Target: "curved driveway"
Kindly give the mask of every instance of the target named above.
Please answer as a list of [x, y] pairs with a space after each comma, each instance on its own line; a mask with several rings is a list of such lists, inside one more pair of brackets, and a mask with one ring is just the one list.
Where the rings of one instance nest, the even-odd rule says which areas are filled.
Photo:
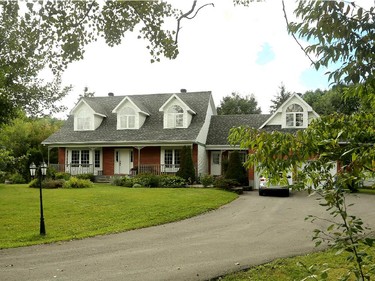
[[[315, 198], [307, 197], [306, 193], [297, 193], [288, 198], [268, 197], [259, 197], [256, 192], [248, 192], [231, 203], [216, 210], [184, 221], [117, 234], [61, 243], [10, 249], [0, 251], [0, 280], [8, 280], [116, 280], [205, 280], [253, 265], [264, 263], [278, 257], [292, 256], [313, 251], [315, 246], [311, 240], [312, 230], [318, 226], [303, 220], [309, 214], [324, 216], [324, 208], [319, 206]], [[350, 196], [350, 201], [356, 203], [353, 208], [353, 212], [363, 218], [366, 224], [375, 226], [374, 196], [361, 195], [358, 197]]]

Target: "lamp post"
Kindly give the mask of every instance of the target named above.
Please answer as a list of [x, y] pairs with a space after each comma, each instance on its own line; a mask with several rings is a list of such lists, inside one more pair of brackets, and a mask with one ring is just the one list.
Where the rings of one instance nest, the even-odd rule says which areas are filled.
[[38, 170], [39, 187], [40, 193], [40, 235], [43, 235], [43, 237], [46, 233], [44, 220], [43, 209], [42, 189], [42, 177], [46, 175], [47, 170], [47, 166], [45, 162], [44, 162], [38, 167], [33, 163], [32, 162], [29, 168], [30, 168], [30, 173], [32, 178], [35, 178], [35, 176]]

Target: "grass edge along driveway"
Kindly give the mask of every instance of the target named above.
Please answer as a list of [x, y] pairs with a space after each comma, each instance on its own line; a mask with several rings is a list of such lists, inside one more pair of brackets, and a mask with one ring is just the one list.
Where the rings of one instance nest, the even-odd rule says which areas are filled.
[[164, 188], [127, 188], [112, 186], [108, 184], [95, 184], [93, 188], [81, 189], [43, 189], [43, 197], [44, 215], [47, 235], [43, 237], [39, 235], [40, 210], [39, 205], [39, 190], [30, 188], [26, 185], [6, 185], [0, 184], [0, 226], [0, 249], [71, 240], [125, 231], [173, 222], [191, 217], [215, 209], [232, 201], [237, 198], [237, 194], [215, 189], [179, 188], [174, 189]]

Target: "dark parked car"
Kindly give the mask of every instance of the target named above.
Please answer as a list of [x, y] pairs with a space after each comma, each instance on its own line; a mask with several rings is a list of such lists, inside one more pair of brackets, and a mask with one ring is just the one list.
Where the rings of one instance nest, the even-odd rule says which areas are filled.
[[268, 179], [262, 176], [261, 176], [260, 180], [259, 189], [259, 194], [260, 196], [267, 195], [275, 195], [279, 196], [288, 197], [289, 195], [289, 185], [291, 185], [292, 184], [292, 180], [291, 176], [287, 176], [288, 184], [288, 185], [273, 185], [269, 183]]

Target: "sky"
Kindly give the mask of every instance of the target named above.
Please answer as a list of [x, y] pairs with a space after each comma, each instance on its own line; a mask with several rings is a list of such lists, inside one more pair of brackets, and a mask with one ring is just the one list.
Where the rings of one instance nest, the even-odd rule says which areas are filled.
[[[263, 113], [267, 113], [283, 82], [287, 91], [303, 93], [308, 90], [327, 89], [329, 84], [323, 70], [316, 71], [292, 37], [288, 34], [280, 0], [270, 0], [260, 3], [251, 3], [249, 7], [235, 7], [232, 0], [198, 0], [197, 7], [212, 1], [216, 7], [208, 6], [199, 11], [198, 15], [192, 20], [182, 19], [179, 37], [179, 54], [176, 59], [170, 60], [162, 57], [161, 62], [151, 63], [151, 59], [144, 40], [137, 39], [137, 33], [127, 33], [122, 44], [111, 48], [102, 41], [95, 42], [87, 46], [84, 60], [70, 64], [62, 77], [62, 85], [73, 85], [73, 91], [62, 101], [69, 109], [61, 115], [67, 116], [85, 87], [96, 96], [105, 96], [111, 91], [117, 96], [141, 94], [176, 93], [183, 89], [189, 91], [212, 91], [215, 105], [219, 106], [222, 98], [236, 92], [243, 96], [253, 94]], [[171, 4], [185, 12], [190, 10], [193, 0], [170, 0]], [[285, 0], [289, 20], [293, 19], [293, 11], [296, 5], [294, 0]]]

